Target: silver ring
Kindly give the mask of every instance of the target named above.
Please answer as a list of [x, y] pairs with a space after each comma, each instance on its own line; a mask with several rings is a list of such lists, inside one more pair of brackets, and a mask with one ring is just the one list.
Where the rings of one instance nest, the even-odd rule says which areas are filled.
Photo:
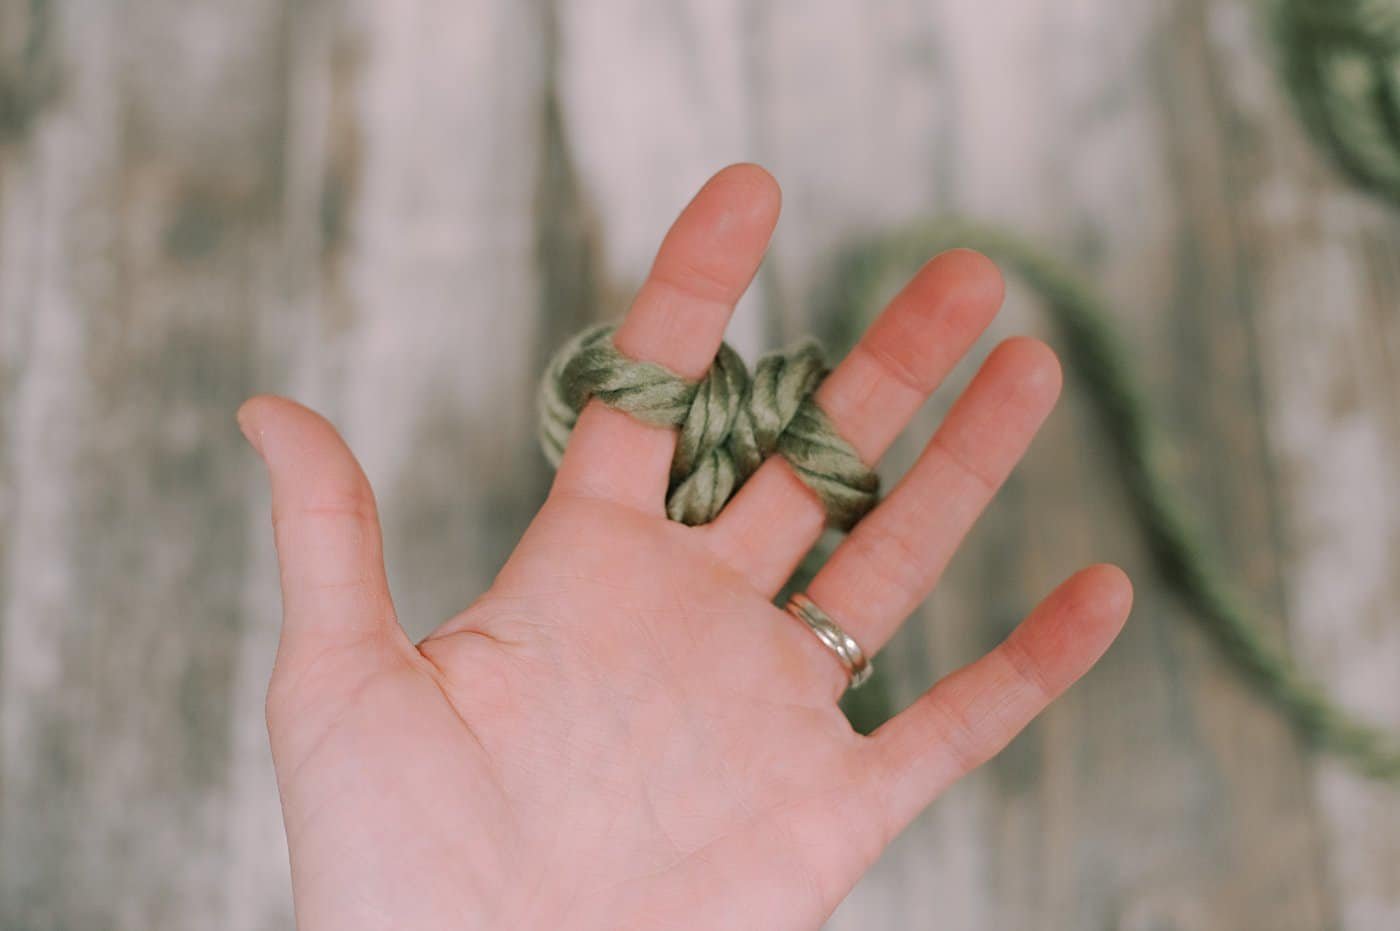
[[869, 678], [873, 668], [859, 644], [828, 615], [803, 593], [796, 593], [788, 600], [785, 610], [801, 621], [815, 634], [819, 641], [835, 654], [848, 673], [850, 689], [857, 688]]

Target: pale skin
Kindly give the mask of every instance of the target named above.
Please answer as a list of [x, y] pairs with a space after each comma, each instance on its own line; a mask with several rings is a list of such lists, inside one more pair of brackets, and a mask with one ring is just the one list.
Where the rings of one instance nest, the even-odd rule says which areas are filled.
[[[666, 520], [663, 505], [674, 435], [592, 402], [583, 412], [547, 499], [487, 593], [416, 645], [399, 626], [386, 581], [375, 502], [365, 475], [330, 423], [285, 399], [256, 397], [239, 410], [240, 425], [269, 467], [285, 619], [266, 709], [289, 846], [297, 921], [300, 929], [817, 929], [901, 830], [955, 780], [991, 757], [1104, 653], [1130, 612], [1131, 586], [1118, 568], [1092, 565], [1066, 580], [994, 651], [935, 684], [923, 697], [868, 737], [854, 732], [835, 703], [847, 680], [835, 656], [771, 601], [823, 527], [823, 508], [780, 458], [768, 461], [712, 524], [691, 529]], [[1053, 353], [1039, 341], [1016, 337], [994, 349], [912, 468], [840, 546], [807, 591], [873, 655], [930, 592], [956, 548], [1052, 410], [1062, 379]], [[707, 369], [735, 304], [756, 272], [778, 216], [779, 188], [757, 165], [734, 165], [714, 176], [678, 217], [615, 337], [622, 352], [697, 378]], [[817, 400], [866, 461], [874, 464], [998, 310], [1003, 282], [984, 256], [956, 250], [934, 258], [916, 274], [818, 390]]]

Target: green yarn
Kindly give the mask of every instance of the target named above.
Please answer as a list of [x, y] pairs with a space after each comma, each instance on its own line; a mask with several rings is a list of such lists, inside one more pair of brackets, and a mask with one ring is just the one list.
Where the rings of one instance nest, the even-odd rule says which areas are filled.
[[1318, 143], [1357, 184], [1392, 201], [1400, 204], [1400, 3], [1395, 0], [1271, 0], [1280, 66], [1302, 120]]
[[819, 347], [811, 341], [760, 358], [751, 377], [734, 349], [723, 343], [705, 377], [692, 382], [658, 365], [625, 357], [613, 344], [611, 324], [589, 328], [571, 339], [554, 357], [542, 381], [539, 396], [541, 442], [550, 461], [557, 465], [581, 409], [592, 397], [650, 424], [678, 428], [678, 441], [672, 462], [667, 508], [669, 518], [690, 525], [708, 523], [769, 455], [781, 455], [824, 505], [830, 526], [848, 530], [878, 499], [878, 476], [863, 462], [811, 396], [828, 370]]

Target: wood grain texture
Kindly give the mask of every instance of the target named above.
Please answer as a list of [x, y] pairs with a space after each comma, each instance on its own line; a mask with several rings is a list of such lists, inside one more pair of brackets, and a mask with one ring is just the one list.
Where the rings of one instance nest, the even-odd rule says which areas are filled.
[[0, 685], [4, 797], [0, 902], [7, 927], [195, 927], [226, 907], [222, 870], [228, 852], [223, 828], [236, 708], [227, 699], [243, 625], [239, 588], [246, 530], [241, 452], [227, 421], [231, 404], [250, 388], [250, 288], [272, 253], [268, 236], [277, 218], [284, 21], [280, 3], [252, 2], [219, 23], [189, 4], [145, 0], [120, 10], [105, 4], [53, 5], [48, 51], [62, 73], [59, 91], [4, 151], [4, 307], [7, 369], [4, 637]]
[[[1231, 147], [1231, 173], [1240, 182], [1237, 205], [1243, 263], [1256, 296], [1255, 335], [1263, 429], [1269, 437], [1278, 513], [1284, 606], [1298, 652], [1351, 711], [1396, 733], [1400, 730], [1400, 632], [1400, 509], [1393, 491], [1400, 464], [1400, 226], [1393, 213], [1338, 185], [1307, 146], [1293, 123], [1275, 117], [1285, 109], [1270, 75], [1260, 66], [1262, 50], [1237, 10], [1206, 21], [1220, 82], [1233, 89], [1222, 110], [1248, 143]], [[1340, 927], [1385, 928], [1400, 926], [1400, 792], [1359, 779], [1334, 761], [1318, 760], [1312, 767], [1312, 795], [1323, 834], [1323, 851]]]
[[[237, 401], [257, 390], [291, 394], [331, 415], [360, 456], [379, 494], [395, 600], [418, 637], [483, 590], [540, 498], [549, 476], [532, 443], [532, 383], [547, 353], [582, 322], [620, 312], [679, 205], [720, 164], [757, 159], [784, 184], [784, 217], [764, 271], [737, 314], [731, 338], [747, 355], [811, 329], [829, 264], [852, 236], [952, 210], [1006, 223], [1046, 241], [1096, 280], [1109, 298], [1176, 451], [1171, 470], [1199, 505], [1227, 570], [1253, 594], [1269, 627], [1356, 712], [1400, 730], [1400, 503], [1400, 220], [1348, 189], [1308, 146], [1273, 75], [1265, 37], [1249, 0], [1034, 0], [972, 5], [954, 0], [734, 0], [213, 2], [0, 0], [0, 928], [272, 929], [290, 926], [285, 853], [261, 714], [279, 612], [263, 479], [231, 423]], [[829, 924], [844, 928], [1387, 929], [1400, 925], [1400, 794], [1312, 756], [1221, 659], [1153, 574], [1072, 374], [1064, 404], [930, 601], [880, 659], [899, 703], [994, 644], [1057, 580], [1092, 559], [1122, 561], [1138, 581], [1135, 617], [1105, 662], [990, 766], [955, 787], [900, 839]], [[996, 338], [1025, 331], [1051, 336], [1038, 302], [1014, 281], [1003, 317], [884, 464], [896, 476]]]

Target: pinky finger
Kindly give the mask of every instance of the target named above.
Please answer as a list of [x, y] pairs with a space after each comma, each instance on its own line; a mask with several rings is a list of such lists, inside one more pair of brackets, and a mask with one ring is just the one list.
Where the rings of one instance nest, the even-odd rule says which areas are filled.
[[864, 748], [875, 763], [870, 771], [874, 803], [884, 809], [880, 814], [897, 832], [952, 783], [995, 755], [1050, 703], [1093, 666], [1120, 632], [1132, 605], [1132, 587], [1125, 574], [1113, 565], [1096, 565], [1074, 575], [1050, 594], [1010, 636], [986, 656], [942, 679], [912, 706], [870, 735], [874, 745]]

